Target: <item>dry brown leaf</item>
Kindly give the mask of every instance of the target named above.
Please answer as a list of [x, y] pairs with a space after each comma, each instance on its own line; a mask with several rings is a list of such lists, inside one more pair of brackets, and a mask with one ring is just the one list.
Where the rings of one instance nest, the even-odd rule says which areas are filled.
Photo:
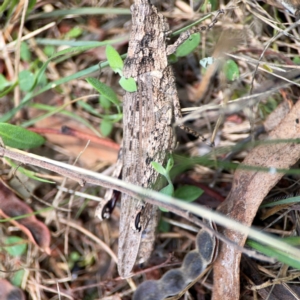
[[[300, 156], [300, 144], [290, 142], [288, 143], [278, 143], [261, 145], [253, 149], [244, 160], [243, 164], [252, 166], [273, 168], [270, 172], [250, 171], [239, 169], [234, 174], [232, 190], [224, 202], [219, 209], [223, 214], [250, 227], [260, 205], [264, 198], [284, 174], [277, 173], [275, 168], [284, 168], [288, 169], [298, 161]], [[213, 300], [235, 300], [239, 299], [240, 293], [240, 265], [241, 253], [233, 248], [229, 245], [222, 243], [220, 249], [219, 255], [214, 265], [214, 283]], [[268, 135], [268, 140], [287, 139], [300, 139], [300, 101], [298, 101], [291, 110], [275, 129]], [[224, 229], [222, 233], [229, 239], [241, 246], [245, 243], [247, 236], [230, 230]]]
[[19, 288], [15, 287], [5, 279], [0, 279], [0, 299], [3, 300], [11, 300], [15, 299], [20, 300], [25, 300], [25, 297], [23, 292]]
[[[87, 140], [79, 139], [76, 137], [62, 135], [52, 134], [45, 134], [44, 136], [51, 142], [56, 145], [61, 146], [69, 155], [75, 159], [83, 150], [83, 154], [79, 156], [80, 165], [86, 168], [92, 168], [100, 161], [111, 163], [116, 162], [118, 154], [118, 149], [114, 148], [103, 147], [98, 144], [91, 142], [85, 150], [87, 144]], [[94, 134], [92, 131], [75, 121], [66, 118], [62, 116], [52, 116], [45, 119], [40, 120], [35, 123], [35, 128], [43, 128], [60, 129], [64, 126], [77, 129], [88, 134]], [[37, 115], [37, 111], [31, 110], [30, 113], [32, 118]]]
[[[10, 220], [10, 222], [16, 226], [24, 232], [32, 242], [49, 255], [51, 252], [50, 247], [51, 235], [49, 230], [47, 226], [36, 218], [34, 215], [16, 220]], [[28, 214], [32, 214], [33, 210], [25, 203], [22, 201], [10, 190], [0, 181], [0, 216], [7, 218], [11, 218]]]

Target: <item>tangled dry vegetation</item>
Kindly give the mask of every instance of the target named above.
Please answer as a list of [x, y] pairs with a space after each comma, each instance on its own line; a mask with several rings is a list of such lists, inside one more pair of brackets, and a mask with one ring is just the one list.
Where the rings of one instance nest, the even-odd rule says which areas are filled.
[[[298, 194], [300, 119], [299, 94], [299, 30], [294, 17], [281, 8], [279, 1], [220, 1], [204, 8], [192, 8], [189, 1], [168, 1], [156, 4], [168, 19], [172, 32], [207, 14], [211, 8], [214, 14], [202, 23], [201, 44], [190, 54], [181, 58], [173, 65], [181, 104], [188, 124], [216, 144], [211, 147], [178, 130], [178, 145], [175, 157], [175, 165], [178, 174], [174, 180], [175, 188], [187, 184], [199, 187], [205, 191], [194, 203], [214, 209], [248, 226], [254, 225], [266, 233], [271, 233], [295, 246], [300, 245], [299, 234]], [[120, 54], [126, 53], [130, 27], [130, 1], [74, 1], [60, 2], [48, 0], [35, 3], [25, 1], [1, 7], [0, 56], [1, 84], [4, 79], [17, 84], [4, 87], [1, 91], [1, 121], [19, 125], [46, 137], [44, 145], [29, 151], [52, 159], [110, 175], [111, 167], [116, 160], [122, 137], [122, 120], [111, 122], [108, 116], [117, 114], [115, 107], [101, 100], [84, 78], [94, 76], [114, 89], [121, 101], [123, 92], [118, 83], [119, 77], [109, 68], [99, 69], [98, 63], [106, 61], [105, 47], [94, 47], [84, 52], [69, 52], [50, 61], [33, 93], [30, 89], [30, 73], [17, 82], [18, 75], [25, 69], [36, 75], [50, 56], [69, 47], [87, 46], [89, 41], [117, 40], [112, 44]], [[153, 254], [148, 262], [134, 270], [136, 275], [127, 281], [118, 277], [115, 254], [117, 250], [119, 209], [115, 209], [111, 219], [101, 222], [94, 217], [97, 200], [104, 195], [105, 189], [87, 184], [82, 187], [78, 183], [49, 171], [2, 158], [0, 197], [1, 226], [0, 255], [0, 299], [8, 299], [13, 293], [17, 299], [131, 299], [134, 289], [145, 280], [158, 279], [169, 270], [179, 266], [185, 254], [194, 249], [195, 232], [190, 232], [191, 224], [170, 212], [164, 213]], [[204, 276], [181, 299], [300, 299], [299, 270], [296, 263], [270, 258], [275, 255], [271, 250], [263, 257], [248, 249], [259, 246], [250, 241], [245, 246], [246, 236], [220, 227], [219, 232], [237, 245], [220, 243], [218, 258]], [[216, 59], [205, 70], [198, 62], [207, 56]], [[264, 207], [260, 205], [292, 196], [292, 200]], [[24, 174], [24, 168], [33, 171], [32, 175], [43, 178], [44, 182], [33, 179]], [[212, 24], [219, 8], [225, 9]], [[249, 167], [235, 170], [240, 162]], [[24, 219], [9, 219], [28, 214]], [[23, 109], [12, 110], [21, 104]], [[22, 44], [15, 40], [22, 37]], [[243, 255], [240, 247], [246, 247]]]

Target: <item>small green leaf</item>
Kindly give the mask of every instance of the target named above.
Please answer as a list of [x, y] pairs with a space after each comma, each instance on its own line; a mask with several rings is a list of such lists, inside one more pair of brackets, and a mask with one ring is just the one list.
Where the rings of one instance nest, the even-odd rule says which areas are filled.
[[179, 57], [187, 56], [189, 54], [194, 51], [199, 44], [200, 42], [200, 34], [199, 32], [193, 34], [183, 43], [178, 47], [175, 53], [176, 56]]
[[20, 48], [20, 55], [22, 60], [28, 62], [32, 61], [31, 60], [31, 53], [29, 48], [26, 42], [22, 42]]
[[217, 10], [218, 6], [218, 0], [209, 0], [209, 1], [211, 4], [211, 10], [213, 11]]
[[122, 76], [120, 80], [119, 79], [119, 84], [120, 84], [122, 88], [128, 92], [136, 92], [137, 90], [137, 86], [135, 80], [132, 78], [130, 78], [126, 79], [126, 78]]
[[160, 190], [160, 193], [165, 194], [163, 195], [173, 196], [174, 192], [174, 188], [173, 184], [168, 184], [168, 185], [164, 187], [164, 188]]
[[100, 94], [99, 100], [99, 104], [102, 108], [107, 109], [109, 109], [111, 107], [111, 103], [105, 96], [101, 95]]
[[[168, 196], [173, 196], [174, 192], [174, 187], [172, 183], [170, 183], [162, 189], [160, 190], [160, 194], [161, 193]], [[168, 212], [168, 210], [162, 207], [159, 207], [160, 210], [164, 212]]]
[[158, 228], [159, 232], [169, 232], [170, 230], [170, 223], [165, 221], [164, 219], [161, 219], [159, 223]]
[[121, 77], [122, 76], [122, 72], [124, 65], [123, 61], [121, 57], [117, 51], [110, 45], [107, 45], [106, 48], [106, 56], [109, 64], [115, 73], [119, 73]]
[[166, 168], [166, 172], [169, 173], [173, 167], [174, 165], [174, 160], [172, 156], [170, 156], [170, 158], [168, 160]]
[[187, 202], [191, 202], [194, 201], [203, 194], [203, 190], [195, 186], [186, 185], [182, 186], [175, 190], [174, 197], [181, 199]]
[[160, 164], [154, 161], [152, 162], [151, 163], [152, 167], [159, 173], [164, 176], [166, 176], [167, 173], [165, 168]]
[[79, 261], [81, 259], [81, 255], [76, 251], [72, 251], [69, 256], [69, 260], [75, 262]]
[[101, 132], [104, 137], [108, 136], [111, 132], [113, 128], [113, 124], [110, 121], [103, 119], [101, 123], [100, 128]]
[[227, 79], [231, 81], [235, 80], [235, 79], [239, 78], [239, 70], [238, 66], [235, 62], [235, 61], [230, 59], [228, 60], [227, 60], [224, 66], [224, 72], [226, 76]]
[[[7, 245], [3, 248], [8, 252], [8, 254], [14, 257], [17, 257], [22, 255], [26, 252], [27, 248], [27, 245], [25, 240], [17, 236], [11, 236], [6, 238], [5, 238], [3, 242], [4, 242], [4, 245]], [[12, 246], [9, 246], [10, 245]]]
[[299, 55], [295, 55], [292, 60], [293, 60], [294, 63], [298, 65], [300, 64], [300, 56]]
[[0, 91], [4, 90], [5, 88], [11, 85], [12, 84], [8, 81], [6, 79], [1, 73], [0, 76]]
[[175, 64], [178, 60], [178, 58], [174, 53], [168, 56], [168, 62], [171, 64]]
[[87, 82], [91, 84], [98, 92], [104, 96], [113, 103], [118, 106], [120, 105], [120, 101], [119, 101], [117, 96], [115, 92], [108, 86], [101, 82], [95, 78], [86, 78]]
[[262, 67], [263, 68], [268, 71], [268, 72], [273, 73], [273, 69], [267, 64], [263, 64]]
[[36, 133], [30, 131], [18, 126], [6, 123], [0, 123], [0, 136], [2, 139], [4, 144], [10, 147], [21, 149], [28, 149], [37, 147], [42, 145], [45, 141], [43, 137]]
[[82, 28], [81, 28], [77, 26], [75, 26], [75, 27], [70, 30], [70, 31], [66, 33], [65, 37], [68, 38], [75, 38], [79, 37], [82, 33], [83, 32]]
[[30, 91], [33, 87], [35, 82], [35, 79], [34, 74], [27, 70], [24, 70], [20, 72], [18, 77], [19, 79], [19, 85], [21, 90], [26, 92]]
[[23, 269], [19, 269], [18, 271], [14, 272], [14, 273], [11, 279], [11, 283], [15, 286], [17, 287], [21, 287], [22, 282], [25, 274], [25, 270]]
[[71, 270], [74, 267], [75, 263], [79, 262], [81, 258], [80, 254], [78, 252], [74, 251], [72, 251], [69, 256], [68, 259], [68, 265]]
[[43, 51], [47, 57], [51, 57], [55, 52], [55, 47], [51, 45], [46, 45], [43, 50]]

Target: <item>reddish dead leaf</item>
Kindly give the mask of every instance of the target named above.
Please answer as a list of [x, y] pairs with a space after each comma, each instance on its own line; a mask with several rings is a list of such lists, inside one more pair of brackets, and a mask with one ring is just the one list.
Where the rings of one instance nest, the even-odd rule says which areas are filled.
[[106, 138], [101, 138], [95, 135], [91, 134], [66, 126], [62, 126], [60, 129], [46, 128], [35, 128], [37, 127], [28, 128], [28, 130], [38, 133], [42, 135], [48, 134], [59, 135], [63, 135], [67, 137], [75, 137], [79, 139], [81, 139], [85, 141], [89, 141], [99, 145], [119, 151], [120, 147], [120, 146], [110, 139]]
[[235, 114], [236, 115], [233, 115], [226, 117], [226, 121], [228, 121], [232, 123], [240, 124], [244, 121], [243, 120], [239, 115]]
[[[112, 142], [109, 146], [105, 141], [106, 139], [102, 139], [103, 143], [101, 145], [100, 141], [96, 143], [95, 141], [90, 139], [90, 135], [95, 137], [95, 133], [80, 124], [76, 121], [70, 120], [62, 116], [52, 116], [45, 119], [40, 120], [35, 123], [35, 127], [45, 130], [47, 128], [53, 130], [53, 132], [46, 132], [44, 135], [47, 139], [49, 141], [56, 145], [61, 146], [74, 160], [82, 152], [79, 158], [79, 162], [81, 166], [89, 169], [94, 167], [99, 161], [110, 163], [116, 162], [118, 153], [117, 143], [112, 146]], [[63, 133], [59, 134], [63, 126], [77, 130], [78, 133], [82, 133], [82, 136], [67, 136]], [[30, 109], [30, 118], [35, 118], [40, 114], [37, 110]], [[92, 140], [86, 149], [85, 149], [88, 140]], [[84, 132], [86, 135], [85, 139], [83, 136]], [[53, 134], [54, 131], [57, 134]]]
[[23, 291], [16, 287], [15, 287], [5, 279], [0, 279], [0, 299], [3, 300], [10, 300], [14, 299], [19, 300], [25, 300], [25, 296], [23, 292]]
[[63, 20], [59, 25], [58, 27], [60, 34], [66, 34], [72, 30], [73, 28], [72, 24], [68, 23], [66, 23], [68, 22]]
[[[221, 206], [219, 210], [225, 215], [246, 225], [251, 227], [252, 222], [261, 203], [270, 190], [273, 188], [283, 175], [282, 173], [277, 173], [275, 168], [281, 168], [288, 169], [298, 161], [300, 156], [300, 144], [290, 142], [286, 143], [278, 143], [261, 145], [253, 149], [244, 160], [243, 164], [252, 166], [273, 168], [269, 172], [238, 170], [234, 174], [232, 190], [226, 200]], [[214, 285], [213, 299], [217, 300], [221, 299], [226, 300], [235, 300], [239, 299], [240, 275], [240, 265], [241, 253], [233, 248], [229, 245], [222, 243], [220, 249], [219, 255], [214, 265]], [[298, 101], [291, 110], [272, 132], [269, 133], [268, 140], [287, 139], [300, 139], [300, 101]], [[229, 239], [242, 246], [244, 245], [247, 236], [241, 234], [230, 230], [224, 229], [222, 233]]]
[[[24, 232], [32, 242], [49, 255], [51, 254], [50, 246], [51, 236], [49, 230], [45, 224], [35, 218], [37, 217], [33, 215], [16, 220], [10, 220], [10, 222], [16, 226]], [[7, 219], [19, 216], [21, 216], [34, 213], [33, 211], [27, 204], [22, 201], [10, 190], [1, 182], [0, 185], [0, 214], [3, 218], [7, 218]]]

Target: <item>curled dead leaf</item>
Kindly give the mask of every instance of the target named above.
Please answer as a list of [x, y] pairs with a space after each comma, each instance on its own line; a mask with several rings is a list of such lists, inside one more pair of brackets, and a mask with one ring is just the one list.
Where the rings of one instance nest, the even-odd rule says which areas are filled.
[[[40, 221], [33, 215], [33, 211], [27, 204], [22, 201], [10, 190], [1, 182], [0, 185], [0, 215], [6, 219], [10, 219], [9, 221], [23, 231], [33, 243], [37, 245], [38, 247], [49, 255], [51, 252], [50, 247], [51, 235], [46, 225]], [[9, 218], [12, 218], [25, 215], [30, 215], [23, 218], [15, 220]]]
[[19, 300], [25, 300], [25, 296], [22, 290], [14, 286], [6, 280], [4, 279], [0, 279], [0, 299], [3, 300], [14, 300], [12, 299]]

